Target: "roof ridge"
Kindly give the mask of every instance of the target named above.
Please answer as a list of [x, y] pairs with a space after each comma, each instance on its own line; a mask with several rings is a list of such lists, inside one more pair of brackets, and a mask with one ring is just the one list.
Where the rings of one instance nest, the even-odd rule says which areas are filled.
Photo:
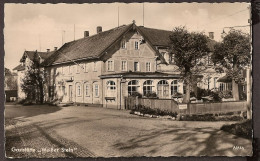
[[169, 32], [173, 32], [170, 30], [163, 29], [153, 28], [141, 26], [138, 26], [138, 27], [143, 28], [155, 30], [165, 31]]
[[83, 40], [94, 37], [95, 36], [105, 33], [110, 32], [108, 31], [113, 31], [119, 29], [123, 27], [126, 27], [132, 25], [132, 22], [131, 24], [125, 25], [126, 24], [116, 27], [115, 27], [111, 29], [104, 31], [103, 31], [99, 33], [97, 33], [93, 35], [86, 37], [80, 38], [76, 40], [71, 41], [64, 44], [68, 44], [78, 41]]

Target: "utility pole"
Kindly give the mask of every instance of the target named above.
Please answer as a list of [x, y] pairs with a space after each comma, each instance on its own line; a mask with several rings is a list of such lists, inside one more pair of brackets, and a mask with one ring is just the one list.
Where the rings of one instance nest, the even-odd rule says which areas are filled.
[[119, 5], [118, 7], [118, 28], [119, 26]]
[[144, 2], [143, 4], [143, 27], [144, 25]]
[[74, 25], [74, 42], [75, 40], [75, 23]]

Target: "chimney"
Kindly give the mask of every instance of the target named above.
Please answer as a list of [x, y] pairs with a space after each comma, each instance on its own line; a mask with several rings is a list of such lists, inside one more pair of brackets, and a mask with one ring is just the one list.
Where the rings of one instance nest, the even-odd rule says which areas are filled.
[[102, 27], [101, 26], [97, 26], [97, 34], [102, 32]]
[[57, 51], [57, 48], [59, 47], [54, 47], [54, 51]]
[[50, 52], [50, 49], [47, 49], [47, 52]]
[[89, 37], [89, 31], [84, 31], [84, 38]]
[[214, 39], [214, 32], [209, 32], [209, 37], [210, 39]]

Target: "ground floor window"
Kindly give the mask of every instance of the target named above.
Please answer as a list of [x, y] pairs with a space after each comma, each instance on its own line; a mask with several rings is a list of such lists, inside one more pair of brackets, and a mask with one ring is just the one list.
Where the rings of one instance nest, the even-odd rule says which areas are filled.
[[136, 92], [138, 92], [139, 84], [140, 83], [136, 80], [133, 80], [129, 82], [128, 85], [128, 94], [131, 95]]
[[158, 96], [162, 98], [166, 98], [169, 97], [169, 85], [167, 81], [166, 80], [162, 80], [158, 82], [157, 88], [157, 92]]
[[77, 83], [77, 96], [81, 96], [81, 84], [79, 83]]
[[91, 86], [89, 84], [85, 84], [85, 96], [89, 96], [90, 94], [89, 88], [90, 90], [89, 86]]
[[96, 89], [94, 89], [95, 93], [95, 97], [99, 97], [99, 85], [95, 84], [94, 88]]
[[145, 96], [150, 93], [152, 93], [152, 87], [153, 89], [152, 82], [151, 80], [148, 80], [144, 82], [143, 87], [143, 95]]
[[232, 83], [222, 83], [221, 81], [219, 88], [220, 91], [232, 90]]
[[107, 81], [106, 86], [107, 84], [107, 92], [106, 90], [107, 94], [106, 92], [107, 96], [115, 96], [116, 92], [116, 83], [113, 81]]
[[173, 96], [177, 94], [178, 90], [178, 80], [173, 80], [171, 83], [171, 95], [173, 95]]

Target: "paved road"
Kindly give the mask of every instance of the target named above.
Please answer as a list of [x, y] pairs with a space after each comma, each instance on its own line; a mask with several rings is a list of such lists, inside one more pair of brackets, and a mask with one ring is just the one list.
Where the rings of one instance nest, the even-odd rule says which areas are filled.
[[[129, 111], [106, 109], [98, 107], [91, 107], [75, 106], [59, 108], [59, 107], [43, 105], [39, 106], [31, 106], [7, 105], [5, 113], [6, 121], [6, 152], [8, 157], [105, 157], [116, 157], [121, 156], [125, 157], [138, 156], [220, 156], [237, 156], [251, 155], [251, 141], [219, 130], [221, 126], [228, 122], [192, 122], [165, 120], [157, 118], [146, 118], [128, 114]], [[24, 152], [17, 152], [22, 149], [28, 151]], [[232, 148], [235, 146], [239, 146], [239, 148]], [[21, 148], [31, 148], [30, 150]]]

